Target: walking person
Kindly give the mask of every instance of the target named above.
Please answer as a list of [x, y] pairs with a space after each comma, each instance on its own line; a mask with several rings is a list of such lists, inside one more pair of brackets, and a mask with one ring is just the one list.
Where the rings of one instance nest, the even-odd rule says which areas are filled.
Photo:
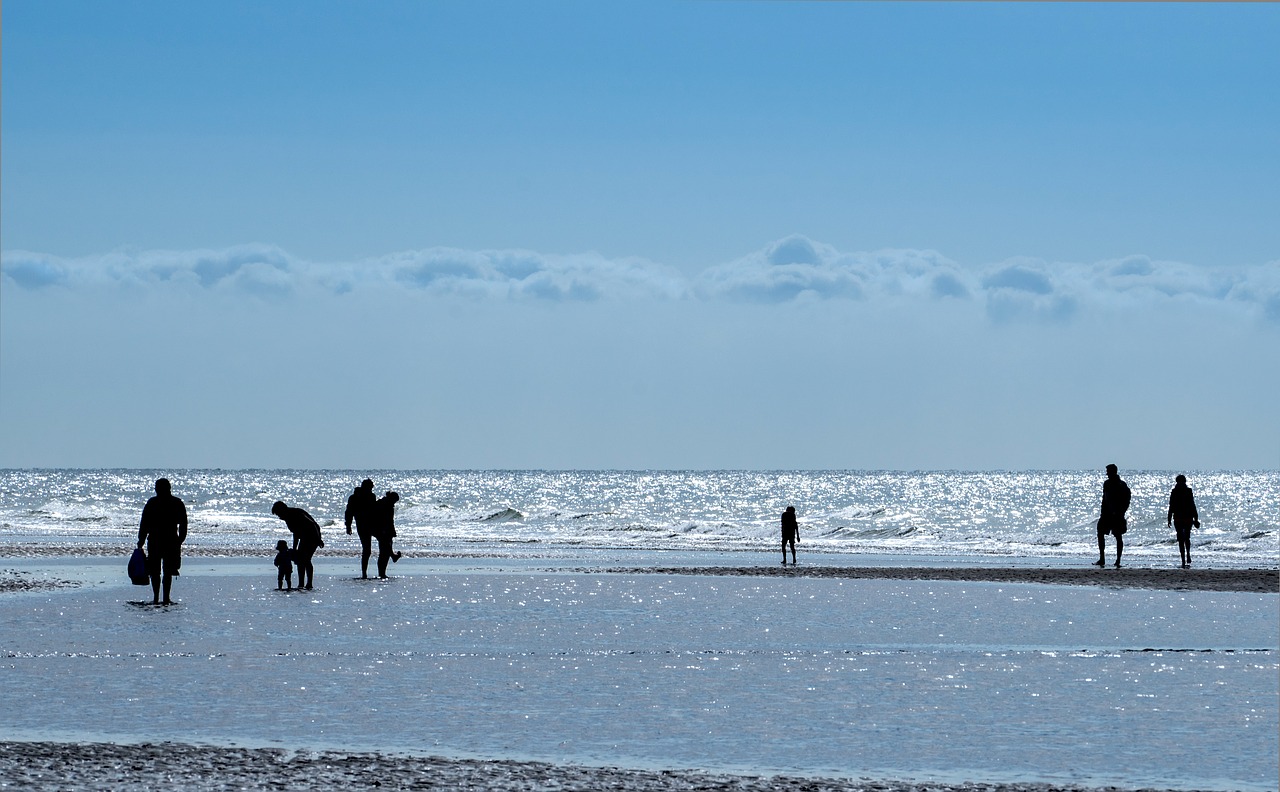
[[1175, 528], [1182, 569], [1190, 568], [1191, 554], [1190, 535], [1192, 527], [1200, 529], [1200, 523], [1192, 489], [1186, 485], [1186, 475], [1179, 474], [1170, 495], [1167, 519], [1167, 526], [1171, 525]]
[[304, 509], [289, 506], [282, 501], [276, 501], [272, 507], [271, 512], [285, 522], [293, 536], [293, 558], [298, 570], [299, 588], [312, 589], [314, 573], [312, 558], [317, 549], [324, 546], [319, 525]]
[[1109, 533], [1116, 539], [1116, 559], [1113, 566], [1120, 568], [1123, 549], [1123, 535], [1127, 530], [1127, 521], [1125, 515], [1130, 504], [1131, 492], [1127, 484], [1120, 478], [1116, 464], [1108, 464], [1106, 468], [1107, 478], [1104, 483], [1100, 514], [1096, 527], [1099, 552], [1099, 559], [1093, 564], [1101, 567], [1105, 567], [1105, 538]]
[[[147, 501], [141, 515], [137, 547], [142, 548], [146, 543], [147, 551], [147, 568], [153, 591], [153, 604], [171, 605], [171, 589], [172, 577], [179, 574], [181, 545], [185, 541], [188, 525], [186, 509], [182, 500], [172, 495], [170, 482], [165, 478], [159, 478], [154, 485], [156, 494]], [[163, 601], [160, 595], [163, 584]]]
[[790, 545], [792, 561], [792, 565], [796, 565], [796, 544], [799, 532], [798, 523], [794, 506], [788, 506], [781, 516], [781, 534], [782, 566], [786, 565], [786, 557], [788, 545]]
[[393, 540], [396, 535], [394, 520], [395, 505], [401, 497], [395, 491], [388, 491], [382, 498], [378, 499], [375, 505], [376, 523], [374, 534], [378, 541], [379, 551], [377, 562], [378, 574], [379, 578], [388, 578], [386, 573], [388, 561], [397, 562], [401, 557], [401, 553], [393, 551]]
[[367, 570], [371, 554], [371, 545], [375, 526], [377, 519], [374, 512], [377, 501], [377, 497], [374, 491], [374, 482], [367, 477], [348, 499], [345, 514], [345, 523], [347, 534], [351, 535], [353, 519], [361, 545], [361, 566], [362, 578], [368, 579]]

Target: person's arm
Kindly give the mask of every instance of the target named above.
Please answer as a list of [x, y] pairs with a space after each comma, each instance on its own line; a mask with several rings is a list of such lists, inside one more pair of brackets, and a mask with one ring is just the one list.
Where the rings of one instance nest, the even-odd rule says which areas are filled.
[[151, 504], [149, 500], [142, 512], [138, 534], [137, 548], [142, 548], [148, 535], [149, 520], [147, 507]]
[[1171, 492], [1167, 516], [1167, 527], [1171, 525], [1174, 513], [1175, 496], [1174, 492]]
[[179, 545], [183, 544], [187, 535], [188, 529], [188, 520], [185, 505], [180, 499], [178, 502], [179, 515], [178, 530], [178, 536], [177, 540]]
[[347, 534], [350, 535], [352, 532], [352, 524], [354, 515], [353, 510], [353, 502], [354, 496], [348, 498], [344, 519]]

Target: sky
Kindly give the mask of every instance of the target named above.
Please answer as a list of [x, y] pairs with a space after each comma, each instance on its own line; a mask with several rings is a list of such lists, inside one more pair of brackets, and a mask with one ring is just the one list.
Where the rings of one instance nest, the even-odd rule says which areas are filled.
[[216, 2], [7, 0], [0, 24], [0, 467], [743, 469], [1161, 469], [1280, 469], [1280, 91], [1280, 5], [1267, 3], [739, 2]]

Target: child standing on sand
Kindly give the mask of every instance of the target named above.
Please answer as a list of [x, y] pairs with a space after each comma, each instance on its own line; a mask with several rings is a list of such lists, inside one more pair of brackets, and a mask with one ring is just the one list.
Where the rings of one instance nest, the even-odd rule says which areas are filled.
[[274, 563], [278, 570], [277, 581], [278, 589], [284, 589], [286, 585], [288, 590], [292, 590], [292, 555], [287, 542], [283, 539], [278, 541], [276, 546], [277, 552]]

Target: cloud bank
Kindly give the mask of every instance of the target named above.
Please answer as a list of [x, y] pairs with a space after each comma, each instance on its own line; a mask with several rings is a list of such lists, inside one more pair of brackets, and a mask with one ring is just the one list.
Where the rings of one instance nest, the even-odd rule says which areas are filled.
[[7, 284], [24, 292], [109, 289], [205, 292], [278, 299], [318, 292], [339, 296], [384, 288], [438, 297], [491, 301], [594, 302], [645, 300], [772, 304], [836, 301], [865, 304], [946, 302], [972, 305], [994, 323], [1072, 321], [1085, 310], [1120, 311], [1135, 307], [1175, 304], [1224, 306], [1280, 325], [1280, 260], [1234, 268], [1195, 265], [1137, 255], [1089, 263], [1051, 262], [1033, 258], [1016, 258], [981, 266], [963, 265], [933, 250], [893, 249], [849, 253], [795, 234], [734, 261], [715, 265], [690, 278], [674, 268], [640, 258], [609, 258], [596, 253], [561, 255], [522, 250], [465, 250], [438, 247], [394, 253], [352, 262], [323, 263], [304, 260], [274, 246], [247, 245], [215, 250], [125, 250], [73, 259], [26, 251], [5, 251], [0, 259], [0, 273]]

